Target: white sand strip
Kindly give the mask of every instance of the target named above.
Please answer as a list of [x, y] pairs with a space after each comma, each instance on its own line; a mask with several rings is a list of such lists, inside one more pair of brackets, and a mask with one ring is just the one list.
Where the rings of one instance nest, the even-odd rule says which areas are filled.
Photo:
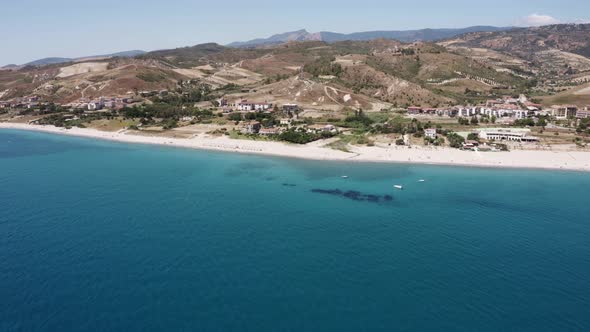
[[509, 152], [492, 152], [478, 153], [448, 148], [415, 147], [411, 148], [394, 146], [352, 147], [350, 153], [332, 149], [315, 144], [303, 145], [287, 144], [279, 142], [240, 140], [236, 140], [225, 137], [198, 136], [186, 139], [135, 135], [130, 132], [121, 131], [117, 132], [106, 132], [93, 129], [77, 128], [68, 129], [51, 126], [46, 126], [11, 123], [0, 123], [0, 128], [9, 129], [28, 130], [132, 143], [173, 146], [187, 148], [235, 152], [319, 160], [328, 160], [362, 162], [384, 162], [489, 167], [529, 168], [571, 170], [584, 171], [590, 171], [590, 152], [582, 151], [537, 151], [517, 150]]

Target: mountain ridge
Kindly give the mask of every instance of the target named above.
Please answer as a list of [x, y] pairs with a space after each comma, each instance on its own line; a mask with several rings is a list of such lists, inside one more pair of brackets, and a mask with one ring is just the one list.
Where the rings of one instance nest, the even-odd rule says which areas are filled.
[[52, 57], [42, 58], [37, 60], [31, 61], [21, 65], [11, 64], [5, 66], [0, 68], [8, 69], [21, 67], [28, 66], [41, 66], [55, 64], [59, 64], [69, 62], [78, 61], [95, 58], [110, 57], [133, 57], [147, 53], [146, 51], [140, 50], [128, 50], [130, 51], [125, 51], [108, 54], [98, 55], [94, 55], [74, 58], [56, 57]]
[[330, 43], [340, 41], [361, 41], [377, 39], [395, 39], [403, 42], [426, 41], [435, 41], [450, 38], [468, 33], [479, 32], [493, 32], [510, 30], [514, 27], [475, 26], [463, 28], [451, 28], [433, 29], [429, 28], [414, 30], [379, 30], [362, 32], [348, 33], [348, 34], [326, 31], [311, 33], [304, 29], [288, 32], [273, 35], [267, 38], [258, 38], [247, 41], [235, 42], [231, 43], [225, 46], [232, 47], [252, 47], [277, 44], [294, 41], [322, 41]]

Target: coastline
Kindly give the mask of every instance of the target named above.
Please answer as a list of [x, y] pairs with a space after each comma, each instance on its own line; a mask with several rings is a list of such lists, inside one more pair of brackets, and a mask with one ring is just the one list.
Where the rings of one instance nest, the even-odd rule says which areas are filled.
[[177, 147], [193, 149], [243, 153], [313, 160], [322, 160], [356, 162], [391, 163], [420, 164], [472, 167], [517, 168], [564, 170], [590, 172], [590, 152], [576, 151], [549, 151], [519, 150], [508, 152], [480, 152], [464, 151], [448, 148], [382, 146], [368, 147], [352, 147], [350, 153], [325, 147], [316, 142], [305, 145], [297, 145], [268, 141], [237, 140], [226, 137], [212, 137], [205, 135], [197, 136], [190, 138], [172, 138], [157, 136], [130, 135], [128, 131], [108, 132], [85, 128], [74, 128], [68, 129], [51, 126], [33, 125], [17, 123], [0, 123], [0, 129], [8, 129], [34, 131], [55, 134], [90, 138], [120, 142]]

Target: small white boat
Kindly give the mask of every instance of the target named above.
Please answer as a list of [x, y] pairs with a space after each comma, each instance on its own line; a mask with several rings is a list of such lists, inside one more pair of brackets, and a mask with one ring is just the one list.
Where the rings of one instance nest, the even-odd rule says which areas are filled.
[[398, 189], [403, 190], [403, 186], [401, 185], [394, 185], [394, 188]]
[[422, 179], [421, 179], [417, 182], [426, 182], [426, 180]]
[[346, 179], [349, 177], [347, 176], [341, 176], [341, 178]]

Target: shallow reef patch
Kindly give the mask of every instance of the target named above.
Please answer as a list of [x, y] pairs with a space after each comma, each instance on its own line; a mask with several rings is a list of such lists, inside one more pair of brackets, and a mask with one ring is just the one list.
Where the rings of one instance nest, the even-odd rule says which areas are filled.
[[315, 193], [328, 195], [341, 197], [356, 201], [363, 201], [376, 203], [389, 202], [393, 201], [393, 196], [390, 195], [368, 194], [353, 190], [348, 190], [346, 191], [338, 189], [312, 189], [311, 192]]

